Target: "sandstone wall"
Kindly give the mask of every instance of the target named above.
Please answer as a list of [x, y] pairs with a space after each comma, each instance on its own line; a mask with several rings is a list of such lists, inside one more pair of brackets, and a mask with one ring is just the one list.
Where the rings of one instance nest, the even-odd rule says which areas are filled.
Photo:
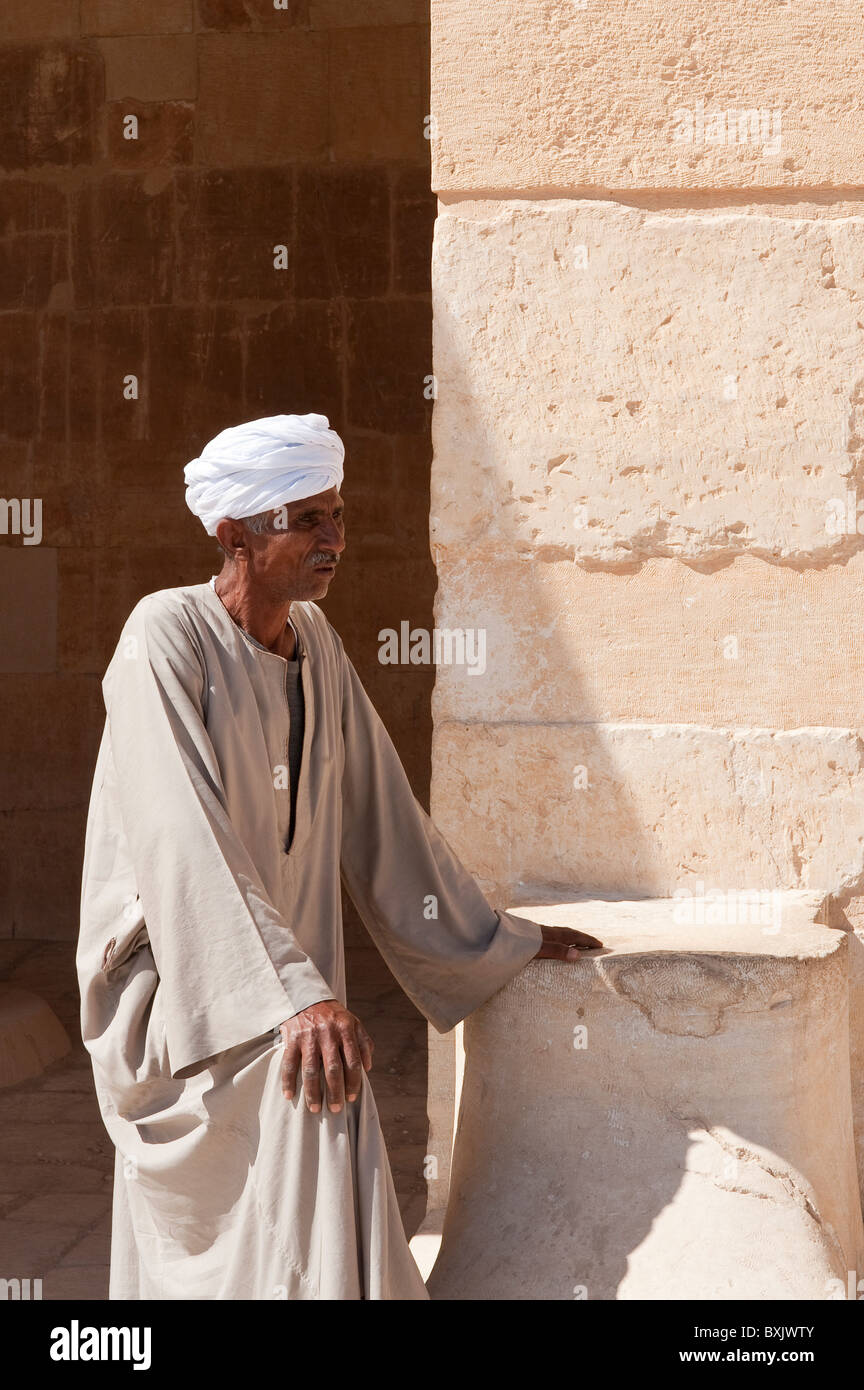
[[[428, 549], [429, 404], [422, 379], [430, 370], [429, 252], [433, 211], [423, 119], [428, 109], [428, 18], [414, 0], [290, 0], [278, 11], [271, 0], [25, 0], [3, 0], [0, 32], [0, 496], [42, 500], [42, 544], [0, 537], [0, 694], [4, 709], [0, 785], [0, 935], [67, 938], [75, 936], [86, 807], [102, 718], [100, 680], [128, 610], [148, 590], [209, 578], [219, 557], [183, 500], [182, 466], [219, 429], [243, 419], [284, 411], [323, 411], [345, 439], [349, 551], [326, 607], [400, 748], [419, 796], [428, 791], [430, 669], [379, 666], [377, 632], [404, 619], [429, 625], [435, 576]], [[138, 377], [138, 399], [123, 397], [129, 375]], [[286, 269], [274, 266], [275, 246], [286, 247]]]

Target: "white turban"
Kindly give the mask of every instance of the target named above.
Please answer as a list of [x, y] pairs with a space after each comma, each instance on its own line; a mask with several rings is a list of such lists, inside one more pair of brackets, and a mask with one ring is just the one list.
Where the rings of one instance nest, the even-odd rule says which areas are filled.
[[303, 415], [278, 415], [225, 429], [206, 445], [200, 456], [185, 466], [186, 504], [200, 518], [208, 534], [215, 535], [218, 522], [224, 518], [240, 518], [275, 509], [287, 503], [309, 497], [339, 486], [343, 478], [344, 445], [336, 432], [329, 428], [328, 417], [315, 413]]

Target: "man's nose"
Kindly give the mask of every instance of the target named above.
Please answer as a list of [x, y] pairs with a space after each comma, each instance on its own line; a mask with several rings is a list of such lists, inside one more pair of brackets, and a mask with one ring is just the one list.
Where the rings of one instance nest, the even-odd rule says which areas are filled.
[[339, 554], [345, 549], [346, 542], [344, 535], [336, 522], [332, 519], [322, 525], [319, 535], [319, 549], [326, 550], [331, 550]]

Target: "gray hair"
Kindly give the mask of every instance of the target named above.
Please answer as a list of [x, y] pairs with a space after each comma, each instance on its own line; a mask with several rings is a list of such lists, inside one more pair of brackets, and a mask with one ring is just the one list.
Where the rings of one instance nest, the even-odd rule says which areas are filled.
[[268, 530], [274, 516], [274, 510], [272, 509], [245, 517], [240, 519], [243, 524], [255, 534], [261, 534]]
[[[275, 515], [276, 510], [272, 509], [238, 519], [252, 532], [260, 535], [269, 529]], [[226, 559], [228, 554], [217, 540], [217, 547]]]

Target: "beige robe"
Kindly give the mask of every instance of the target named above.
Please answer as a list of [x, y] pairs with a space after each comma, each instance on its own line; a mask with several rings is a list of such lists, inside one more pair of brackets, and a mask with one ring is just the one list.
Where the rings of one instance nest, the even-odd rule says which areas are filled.
[[403, 988], [439, 1031], [447, 1031], [509, 980], [540, 949], [540, 926], [492, 909], [414, 796], [395, 749], [333, 627], [315, 602], [293, 602], [290, 615], [299, 634], [305, 723], [294, 838], [286, 853], [291, 797], [285, 774], [289, 723], [284, 658], [259, 648], [233, 621], [209, 583], [151, 593], [133, 609], [103, 682], [107, 718], [95, 773], [87, 827], [78, 956], [83, 1038], [91, 1055], [100, 1109], [116, 1150], [110, 1296], [116, 1299], [426, 1299], [427, 1295], [406, 1242], [369, 1077], [341, 1113], [309, 1112], [302, 1094], [287, 1102], [281, 1092], [278, 1024], [322, 998], [346, 999], [339, 872], [374, 941]]

